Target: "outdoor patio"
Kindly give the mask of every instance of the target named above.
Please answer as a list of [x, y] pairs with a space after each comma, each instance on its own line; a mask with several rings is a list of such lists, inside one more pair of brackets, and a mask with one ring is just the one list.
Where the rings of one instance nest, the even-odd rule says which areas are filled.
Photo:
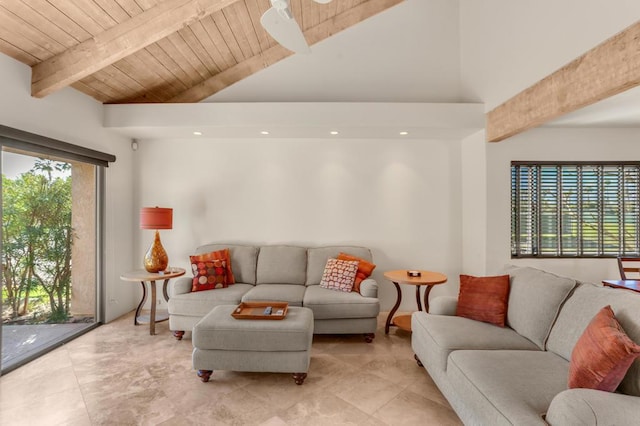
[[3, 371], [8, 371], [19, 365], [23, 361], [60, 343], [57, 342], [65, 342], [71, 337], [86, 329], [93, 327], [95, 323], [67, 323], [63, 324], [14, 325], [2, 325], [2, 348], [1, 365]]

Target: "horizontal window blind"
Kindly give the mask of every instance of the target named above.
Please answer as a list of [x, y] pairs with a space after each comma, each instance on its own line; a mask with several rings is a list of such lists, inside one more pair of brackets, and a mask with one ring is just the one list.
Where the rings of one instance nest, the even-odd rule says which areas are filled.
[[108, 168], [109, 162], [116, 162], [116, 157], [112, 155], [51, 138], [0, 125], [0, 147], [7, 147], [19, 150], [23, 150], [39, 154], [56, 156], [61, 155], [65, 158], [84, 162]]
[[525, 162], [511, 162], [511, 257], [597, 257], [638, 256], [640, 251], [640, 162], [613, 163], [607, 162], [579, 163]]

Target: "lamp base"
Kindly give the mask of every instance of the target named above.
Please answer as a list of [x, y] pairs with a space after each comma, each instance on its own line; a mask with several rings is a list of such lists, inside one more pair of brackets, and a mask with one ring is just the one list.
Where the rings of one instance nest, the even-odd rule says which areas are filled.
[[159, 232], [160, 231], [156, 230], [153, 244], [151, 246], [146, 253], [144, 257], [144, 265], [145, 269], [149, 272], [156, 273], [161, 271], [165, 271], [168, 265], [168, 257], [166, 252], [161, 243]]

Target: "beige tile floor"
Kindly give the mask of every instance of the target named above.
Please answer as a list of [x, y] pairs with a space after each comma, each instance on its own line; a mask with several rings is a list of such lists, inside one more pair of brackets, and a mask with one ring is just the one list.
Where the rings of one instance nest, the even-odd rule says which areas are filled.
[[100, 327], [24, 366], [0, 378], [0, 425], [270, 425], [460, 425], [459, 420], [424, 369], [417, 366], [410, 345], [410, 334], [393, 328], [389, 335], [384, 334], [384, 313], [379, 318], [379, 329], [373, 344], [366, 344], [360, 336], [314, 336], [309, 377], [302, 386], [296, 386], [289, 374], [215, 372], [210, 383], [201, 383], [191, 366], [191, 342], [188, 338], [180, 342], [172, 338], [166, 322], [158, 324], [156, 337], [148, 335], [148, 326], [133, 326], [133, 313]]

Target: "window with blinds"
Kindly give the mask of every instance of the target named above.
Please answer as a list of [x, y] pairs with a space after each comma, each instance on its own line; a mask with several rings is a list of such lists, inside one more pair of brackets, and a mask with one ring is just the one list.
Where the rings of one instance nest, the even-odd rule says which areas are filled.
[[511, 257], [607, 257], [640, 255], [640, 162], [606, 162], [572, 163], [542, 162], [511, 162]]

